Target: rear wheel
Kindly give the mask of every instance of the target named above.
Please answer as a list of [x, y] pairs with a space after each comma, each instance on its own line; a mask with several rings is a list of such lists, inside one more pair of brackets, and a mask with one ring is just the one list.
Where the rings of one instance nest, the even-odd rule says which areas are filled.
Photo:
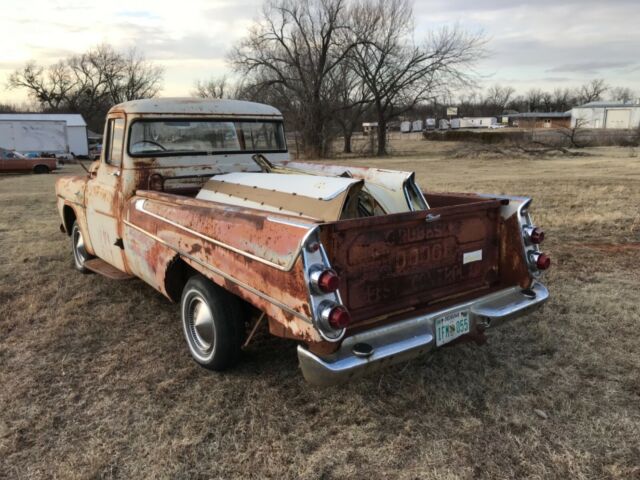
[[71, 235], [72, 247], [75, 269], [84, 274], [93, 272], [85, 267], [85, 262], [94, 257], [87, 252], [85, 245], [83, 236], [77, 221], [74, 221], [72, 228]]
[[45, 165], [36, 165], [34, 168], [34, 173], [37, 174], [45, 174], [50, 172], [50, 169]]
[[244, 321], [240, 300], [201, 275], [195, 275], [188, 280], [184, 288], [181, 300], [181, 313], [184, 332], [191, 355], [196, 362], [208, 369], [219, 371], [227, 369], [235, 365], [239, 360], [244, 333]]

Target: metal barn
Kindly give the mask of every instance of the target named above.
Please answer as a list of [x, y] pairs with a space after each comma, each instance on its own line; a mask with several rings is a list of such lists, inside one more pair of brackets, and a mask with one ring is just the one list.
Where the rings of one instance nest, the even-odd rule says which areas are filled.
[[585, 128], [628, 129], [640, 128], [640, 99], [634, 102], [591, 102], [578, 107], [573, 108], [571, 123], [572, 127], [578, 126]]

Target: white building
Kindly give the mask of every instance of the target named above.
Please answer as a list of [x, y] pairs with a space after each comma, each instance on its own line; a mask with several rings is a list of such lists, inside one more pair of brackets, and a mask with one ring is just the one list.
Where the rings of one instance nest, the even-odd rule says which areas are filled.
[[633, 102], [591, 102], [572, 109], [572, 114], [571, 123], [572, 127], [578, 126], [584, 128], [632, 129], [640, 127], [640, 100]]
[[70, 152], [77, 156], [88, 156], [87, 126], [81, 114], [32, 113], [5, 113], [0, 115], [0, 121], [32, 122], [43, 121], [43, 122], [62, 121], [66, 122], [67, 129], [67, 144]]

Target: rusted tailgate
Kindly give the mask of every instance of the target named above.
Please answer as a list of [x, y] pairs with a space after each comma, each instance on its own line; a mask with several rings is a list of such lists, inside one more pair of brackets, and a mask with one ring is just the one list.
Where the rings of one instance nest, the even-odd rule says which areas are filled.
[[390, 215], [322, 224], [321, 231], [332, 265], [341, 276], [341, 294], [352, 315], [354, 323], [392, 313], [419, 307], [446, 298], [488, 288], [498, 281], [499, 246], [498, 237], [500, 200], [475, 198], [458, 205], [448, 205], [424, 211]]

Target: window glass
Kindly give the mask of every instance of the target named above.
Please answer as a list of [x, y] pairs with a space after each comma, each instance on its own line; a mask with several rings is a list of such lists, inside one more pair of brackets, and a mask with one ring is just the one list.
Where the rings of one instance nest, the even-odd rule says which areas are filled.
[[281, 131], [281, 125], [273, 122], [268, 123], [264, 122], [241, 122], [237, 124], [242, 131], [245, 143], [245, 150], [255, 151], [268, 150], [277, 150], [282, 149], [280, 141]]
[[108, 147], [106, 159], [107, 163], [116, 166], [120, 166], [122, 162], [124, 133], [124, 119], [113, 119], [109, 121], [108, 137]]
[[225, 152], [258, 151], [281, 151], [286, 149], [281, 122], [269, 122], [261, 121], [249, 122], [185, 120], [168, 121], [145, 120], [134, 122], [131, 128], [128, 148], [131, 155], [168, 155], [175, 154], [184, 155], [207, 154]]

